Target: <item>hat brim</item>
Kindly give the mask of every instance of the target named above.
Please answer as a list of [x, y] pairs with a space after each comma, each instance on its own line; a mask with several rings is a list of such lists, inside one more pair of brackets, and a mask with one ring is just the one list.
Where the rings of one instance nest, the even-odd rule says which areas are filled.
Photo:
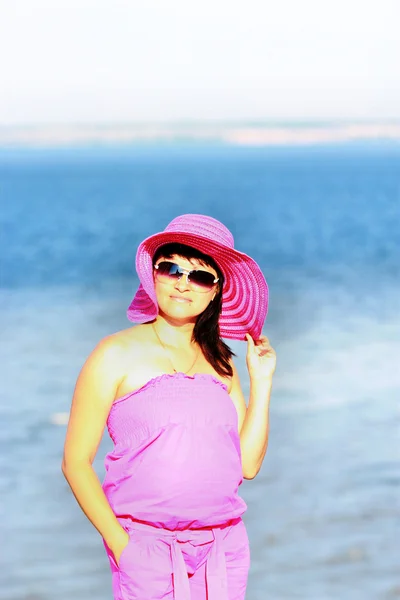
[[244, 340], [247, 332], [255, 339], [259, 339], [268, 310], [268, 302], [269, 294], [267, 282], [260, 268], [252, 258], [243, 253], [198, 235], [182, 232], [173, 232], [169, 231], [155, 234], [147, 238], [139, 245], [136, 257], [136, 268], [140, 282], [140, 286], [127, 311], [127, 316], [130, 321], [138, 323], [144, 323], [154, 320], [158, 313], [158, 305], [155, 293], [153, 277], [153, 263], [152, 258], [157, 249], [164, 244], [176, 242], [191, 246], [212, 257], [223, 273], [225, 280], [222, 295], [222, 309], [219, 321], [220, 333], [221, 337], [239, 340]]

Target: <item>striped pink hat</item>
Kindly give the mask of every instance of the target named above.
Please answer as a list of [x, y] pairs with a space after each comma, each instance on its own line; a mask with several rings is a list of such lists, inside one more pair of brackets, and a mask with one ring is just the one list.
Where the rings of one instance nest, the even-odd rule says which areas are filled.
[[170, 222], [163, 232], [157, 233], [145, 239], [138, 247], [136, 258], [136, 268], [140, 282], [139, 288], [128, 309], [127, 314], [129, 320], [138, 323], [144, 323], [152, 320], [158, 315], [158, 307], [154, 287], [152, 258], [159, 247], [165, 244], [175, 242], [191, 246], [212, 257], [218, 265], [225, 278], [222, 297], [222, 308], [219, 323], [221, 337], [240, 340], [244, 340], [247, 332], [256, 340], [260, 336], [268, 308], [268, 287], [262, 271], [254, 260], [245, 254], [234, 249], [233, 235], [220, 221], [208, 216], [196, 214], [186, 214], [177, 217]]

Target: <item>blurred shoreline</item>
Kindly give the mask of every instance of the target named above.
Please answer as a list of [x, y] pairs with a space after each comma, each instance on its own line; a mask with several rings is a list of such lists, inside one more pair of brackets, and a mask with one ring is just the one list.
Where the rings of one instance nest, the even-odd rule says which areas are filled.
[[373, 122], [361, 123], [357, 122], [287, 123], [266, 124], [258, 123], [156, 123], [136, 124], [132, 123], [120, 124], [64, 124], [25, 126], [0, 126], [0, 147], [57, 147], [76, 145], [96, 145], [163, 142], [197, 142], [218, 143], [241, 146], [303, 145], [351, 142], [356, 141], [400, 141], [400, 121], [391, 122]]

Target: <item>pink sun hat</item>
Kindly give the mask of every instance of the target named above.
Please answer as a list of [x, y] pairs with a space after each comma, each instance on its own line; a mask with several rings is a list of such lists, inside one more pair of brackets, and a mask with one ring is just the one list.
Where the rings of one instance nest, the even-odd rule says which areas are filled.
[[127, 311], [127, 316], [130, 321], [137, 323], [144, 323], [154, 320], [158, 314], [158, 306], [154, 286], [152, 259], [157, 249], [164, 244], [176, 242], [188, 245], [212, 257], [220, 268], [225, 278], [222, 294], [222, 309], [219, 321], [220, 337], [245, 341], [245, 334], [249, 333], [254, 339], [259, 339], [268, 309], [268, 286], [261, 269], [251, 257], [235, 249], [233, 235], [221, 222], [212, 217], [198, 214], [186, 214], [177, 217], [170, 222], [163, 232], [157, 233], [147, 238], [139, 245], [136, 256], [136, 268], [140, 282], [139, 287]]

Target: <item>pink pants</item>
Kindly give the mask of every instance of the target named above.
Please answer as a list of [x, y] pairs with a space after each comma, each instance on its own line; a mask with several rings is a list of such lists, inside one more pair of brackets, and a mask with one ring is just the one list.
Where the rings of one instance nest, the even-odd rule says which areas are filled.
[[111, 552], [105, 544], [111, 567], [114, 600], [244, 600], [250, 563], [249, 541], [244, 523], [240, 517], [230, 521], [222, 526], [212, 528], [177, 530], [173, 531], [134, 521], [124, 521], [123, 525], [130, 535], [130, 540], [121, 555], [118, 567]]

